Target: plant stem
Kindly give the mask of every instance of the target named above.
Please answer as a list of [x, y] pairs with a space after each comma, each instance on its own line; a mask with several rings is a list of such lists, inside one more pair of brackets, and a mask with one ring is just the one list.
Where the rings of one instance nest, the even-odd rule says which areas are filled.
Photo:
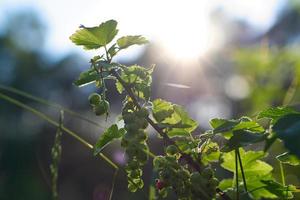
[[286, 186], [285, 179], [285, 177], [283, 165], [280, 161], [277, 162], [279, 162], [281, 177], [282, 185], [285, 186]]
[[243, 184], [246, 192], [248, 192], [246, 181], [245, 174], [243, 169], [242, 160], [240, 154], [239, 148], [238, 147], [237, 152], [238, 158], [241, 170], [243, 180]]
[[21, 96], [37, 102], [54, 108], [58, 110], [63, 110], [64, 112], [69, 114], [77, 118], [87, 122], [101, 128], [105, 128], [99, 124], [98, 123], [87, 118], [76, 112], [66, 108], [58, 104], [50, 102], [46, 100], [35, 96], [23, 91], [17, 89], [12, 87], [7, 86], [0, 84], [0, 89], [2, 89], [12, 93], [14, 93]]
[[298, 75], [294, 76], [292, 81], [289, 87], [288, 88], [283, 100], [282, 104], [283, 106], [287, 106], [290, 103], [294, 96], [296, 92], [298, 83], [298, 76], [296, 76]]
[[115, 170], [112, 181], [111, 189], [109, 199], [110, 200], [112, 199], [114, 188], [115, 183], [118, 172], [118, 170]]
[[235, 173], [236, 187], [236, 200], [239, 200], [239, 187], [238, 172], [238, 151], [236, 148], [235, 153]]
[[[59, 123], [55, 121], [51, 118], [45, 114], [31, 107], [24, 104], [19, 101], [12, 98], [4, 94], [0, 93], [0, 98], [7, 101], [24, 109], [31, 112], [32, 113], [48, 122], [49, 123], [57, 127], [61, 126], [60, 125]], [[93, 145], [92, 145], [86, 141], [77, 134], [69, 129], [63, 126], [61, 128], [63, 131], [67, 133], [85, 146], [90, 149], [93, 149]], [[107, 157], [104, 154], [100, 153], [99, 156], [112, 166], [115, 169], [117, 169], [120, 168]]]
[[[122, 85], [132, 100], [135, 105], [138, 109], [141, 109], [141, 107], [136, 97], [129, 86], [128, 85], [120, 76], [115, 70], [111, 70], [111, 72], [117, 79]], [[175, 142], [169, 138], [169, 137], [153, 120], [148, 116], [144, 118], [148, 121], [148, 122], [159, 134], [159, 135], [163, 137], [164, 142], [168, 145], [173, 145], [177, 146]], [[181, 153], [183, 159], [187, 161], [187, 163], [195, 169], [200, 172], [202, 168], [199, 164], [194, 161], [189, 155], [181, 151], [180, 151], [180, 155]], [[181, 150], [179, 148], [177, 149]]]

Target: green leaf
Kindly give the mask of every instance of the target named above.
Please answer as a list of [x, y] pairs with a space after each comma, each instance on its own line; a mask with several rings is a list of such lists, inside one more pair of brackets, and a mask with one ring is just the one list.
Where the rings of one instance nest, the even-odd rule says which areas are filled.
[[210, 120], [210, 124], [213, 129], [214, 129], [213, 132], [216, 133], [228, 132], [228, 131], [232, 130], [233, 127], [240, 123], [239, 120], [229, 120], [217, 118]]
[[201, 145], [200, 150], [202, 154], [201, 155], [201, 161], [202, 161], [204, 165], [206, 165], [211, 162], [215, 162], [219, 161], [220, 156], [221, 154], [219, 150], [219, 145], [217, 143], [209, 141], [208, 141], [206, 142], [205, 142]]
[[239, 147], [243, 147], [249, 145], [259, 142], [263, 141], [266, 139], [266, 135], [259, 133], [255, 133], [245, 130], [236, 130], [238, 131], [233, 131], [233, 136], [226, 142], [224, 146], [221, 150], [224, 152], [228, 152], [233, 150]]
[[[265, 157], [265, 153], [262, 151], [249, 151], [245, 152], [241, 147], [240, 149], [240, 153], [246, 178], [248, 179], [267, 175], [271, 172], [273, 168], [268, 164], [267, 163], [260, 160], [258, 160], [264, 157]], [[236, 152], [232, 151], [231, 152], [223, 154], [222, 157], [223, 162], [222, 162], [221, 166], [226, 169], [232, 172], [235, 172], [235, 153]], [[241, 173], [239, 170], [239, 177], [241, 177], [240, 173]]]
[[291, 114], [300, 113], [296, 111], [293, 108], [289, 107], [277, 107], [275, 108], [269, 108], [262, 111], [258, 114], [257, 118], [259, 119], [264, 118], [268, 118], [273, 120], [274, 121], [275, 121], [282, 117], [286, 115]]
[[217, 134], [218, 133], [222, 133], [223, 136], [227, 139], [228, 139], [233, 136], [233, 131], [244, 130], [250, 131], [252, 132], [261, 133], [265, 131], [263, 127], [256, 122], [251, 120], [251, 119], [246, 117], [242, 117], [242, 118], [235, 120], [229, 120], [216, 118], [211, 120], [210, 123], [210, 124], [213, 129], [213, 133]]
[[124, 90], [123, 86], [122, 85], [119, 81], [116, 81], [115, 83], [117, 91], [118, 91], [121, 95]]
[[82, 28], [78, 30], [73, 34], [70, 36], [70, 40], [77, 45], [79, 45], [83, 46], [86, 50], [93, 49], [97, 49], [110, 43], [119, 31], [115, 28], [117, 27], [117, 22], [114, 20], [110, 20], [103, 23], [98, 26], [89, 28], [85, 27]]
[[181, 137], [179, 138], [178, 138], [175, 142], [179, 149], [184, 152], [186, 153], [190, 153], [194, 150], [193, 149], [197, 148], [199, 141], [197, 140], [191, 140], [190, 138], [186, 137]]
[[95, 82], [98, 77], [98, 76], [97, 72], [93, 69], [90, 69], [90, 70], [83, 72], [79, 75], [79, 78], [75, 81], [74, 82], [75, 85], [79, 87], [82, 87], [92, 83]]
[[187, 128], [185, 128], [183, 129], [189, 132], [189, 133], [193, 131], [197, 128], [198, 125], [196, 121], [195, 121], [191, 118], [189, 117], [188, 113], [184, 110], [182, 106], [174, 105], [174, 110], [176, 114], [180, 117], [181, 121], [182, 124], [184, 125], [191, 126]]
[[294, 191], [295, 186], [284, 186], [279, 183], [272, 180], [261, 180], [262, 183], [265, 184], [264, 188], [270, 192], [274, 194], [281, 199], [293, 199], [293, 196], [292, 191]]
[[124, 128], [118, 129], [118, 126], [115, 124], [114, 124], [107, 129], [105, 131], [100, 137], [94, 147], [94, 155], [96, 155], [102, 151], [104, 147], [114, 140], [119, 138], [123, 136], [125, 132], [125, 130]]
[[291, 154], [294, 154], [300, 158], [300, 114], [290, 114], [286, 115], [282, 116], [284, 117], [279, 118], [272, 128], [272, 129], [280, 139], [282, 139], [286, 148], [290, 151]]
[[198, 125], [193, 119], [189, 117], [188, 113], [182, 107], [160, 99], [157, 99], [153, 101], [153, 115], [155, 119], [159, 124], [161, 128], [166, 128], [167, 130], [167, 134], [171, 137], [180, 136], [178, 137], [186, 136], [190, 136], [190, 133], [196, 129]]
[[117, 43], [120, 49], [125, 49], [129, 47], [129, 46], [136, 45], [142, 45], [148, 43], [148, 40], [140, 35], [137, 35], [133, 36], [126, 36], [122, 37], [117, 40]]
[[288, 152], [286, 152], [284, 153], [277, 156], [276, 155], [276, 159], [285, 164], [290, 164], [288, 165], [296, 166], [300, 164], [300, 160], [297, 156], [293, 155], [292, 155]]
[[157, 99], [153, 101], [153, 115], [155, 119], [157, 122], [161, 122], [165, 119], [169, 117], [174, 113], [173, 106], [170, 102], [165, 101], [161, 99]]
[[220, 190], [225, 190], [232, 187], [232, 184], [233, 180], [231, 179], [222, 179], [224, 180], [220, 181], [218, 188], [222, 189]]
[[117, 53], [117, 49], [116, 44], [113, 44], [108, 50], [108, 52], [111, 58], [115, 56]]
[[[259, 160], [267, 155], [262, 151], [249, 151], [245, 152], [241, 147], [240, 152], [241, 157], [247, 185], [249, 191], [254, 190], [250, 193], [254, 196], [254, 199], [271, 198], [276, 198], [277, 196], [264, 188], [265, 185], [260, 180], [273, 180], [271, 172], [273, 170], [272, 166], [263, 161]], [[233, 151], [228, 153], [224, 153], [221, 157], [223, 161], [221, 165], [224, 168], [234, 173], [235, 171], [235, 152]], [[243, 184], [242, 175], [239, 167], [238, 175], [240, 184]], [[222, 187], [227, 185], [225, 183]], [[228, 184], [228, 180], [226, 183]]]

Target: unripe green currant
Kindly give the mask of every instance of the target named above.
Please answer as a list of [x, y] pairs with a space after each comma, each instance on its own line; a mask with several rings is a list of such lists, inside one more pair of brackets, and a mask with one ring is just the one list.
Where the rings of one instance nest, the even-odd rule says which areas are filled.
[[123, 118], [125, 123], [131, 123], [135, 121], [135, 115], [132, 113], [127, 113], [123, 115]]
[[100, 104], [101, 100], [101, 96], [100, 95], [96, 93], [91, 93], [93, 94], [90, 94], [88, 98], [90, 105], [96, 106], [96, 105]]
[[174, 145], [170, 145], [166, 148], [166, 152], [167, 154], [172, 156], [173, 155], [177, 153], [178, 153], [178, 148]]
[[210, 168], [205, 168], [202, 172], [202, 176], [207, 179], [210, 179], [213, 175], [213, 170]]
[[142, 170], [140, 169], [135, 169], [131, 171], [130, 172], [129, 174], [130, 176], [131, 177], [134, 179], [138, 178], [142, 176]]
[[138, 189], [134, 184], [130, 183], [128, 185], [128, 190], [131, 192], [136, 192], [137, 188]]
[[218, 179], [216, 178], [213, 178], [209, 179], [208, 183], [210, 187], [215, 188], [219, 183]]
[[141, 142], [145, 141], [147, 139], [147, 135], [145, 131], [139, 131], [139, 134], [136, 136], [138, 141]]
[[126, 123], [125, 128], [128, 132], [136, 132], [139, 128], [139, 126], [135, 123], [129, 123], [131, 124], [127, 124]]
[[148, 125], [148, 123], [146, 119], [144, 118], [139, 118], [136, 120], [136, 124], [140, 127], [138, 128], [146, 129]]
[[140, 117], [144, 118], [148, 116], [149, 114], [148, 110], [146, 108], [142, 108], [138, 111], [137, 112], [137, 116]]
[[97, 105], [93, 107], [93, 109], [95, 113], [95, 114], [99, 116], [100, 115], [106, 114], [109, 110], [109, 102], [105, 100], [102, 101]]

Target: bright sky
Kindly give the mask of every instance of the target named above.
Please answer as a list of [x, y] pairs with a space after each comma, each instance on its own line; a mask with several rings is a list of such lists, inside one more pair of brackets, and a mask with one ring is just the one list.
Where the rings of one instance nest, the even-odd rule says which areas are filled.
[[[162, 45], [171, 55], [183, 57], [201, 55], [214, 47], [222, 37], [220, 34], [224, 35], [221, 30], [217, 30], [212, 24], [210, 18], [210, 12], [217, 8], [221, 8], [224, 12], [232, 17], [245, 20], [262, 31], [269, 27], [273, 22], [277, 12], [286, 0], [269, 0], [265, 1], [257, 0], [246, 1], [236, 0], [191, 0], [187, 1], [167, 0], [153, 0], [149, 1], [137, 0], [31, 0], [0, 0], [0, 25], [7, 13], [16, 9], [20, 10], [30, 8], [37, 10], [47, 24], [49, 29], [47, 44], [47, 49], [62, 55], [70, 50], [81, 51], [81, 49], [73, 45], [68, 39], [71, 34], [77, 29], [80, 24], [87, 26], [95, 26], [108, 19], [116, 19], [119, 23], [119, 35], [132, 34], [142, 34], [152, 41], [159, 41]], [[135, 55], [130, 53], [125, 55]], [[134, 48], [132, 52], [137, 51]]]

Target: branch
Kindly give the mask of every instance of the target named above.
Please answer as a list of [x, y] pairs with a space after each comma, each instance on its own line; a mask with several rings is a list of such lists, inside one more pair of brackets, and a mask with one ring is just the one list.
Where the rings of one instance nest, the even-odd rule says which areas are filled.
[[[175, 145], [178, 149], [182, 159], [184, 160], [192, 167], [197, 171], [200, 173], [203, 168], [199, 163], [195, 162], [191, 156], [181, 151], [176, 144], [155, 122], [148, 116], [144, 118], [148, 121], [148, 122], [157, 132], [163, 139], [166, 144], [171, 145]], [[113, 69], [110, 71], [112, 75], [114, 75], [124, 88], [127, 93], [130, 97], [135, 105], [138, 109], [141, 109], [141, 107], [135, 95], [131, 89], [131, 87], [123, 80], [115, 69]], [[224, 193], [221, 189], [217, 188], [216, 187], [216, 192], [219, 194], [222, 199], [227, 200], [231, 200], [230, 197], [228, 197], [226, 193]]]
[[[144, 118], [148, 121], [148, 122], [159, 134], [163, 139], [165, 143], [169, 145], [173, 145], [177, 146], [182, 158], [183, 159], [191, 166], [196, 170], [200, 172], [202, 168], [202, 167], [191, 158], [191, 156], [181, 151], [176, 144], [160, 127], [148, 116]], [[138, 109], [141, 109], [141, 107], [136, 97], [131, 89], [128, 85], [120, 76], [114, 69], [110, 71], [118, 80], [122, 85], [132, 100], [135, 105], [136, 105]]]

